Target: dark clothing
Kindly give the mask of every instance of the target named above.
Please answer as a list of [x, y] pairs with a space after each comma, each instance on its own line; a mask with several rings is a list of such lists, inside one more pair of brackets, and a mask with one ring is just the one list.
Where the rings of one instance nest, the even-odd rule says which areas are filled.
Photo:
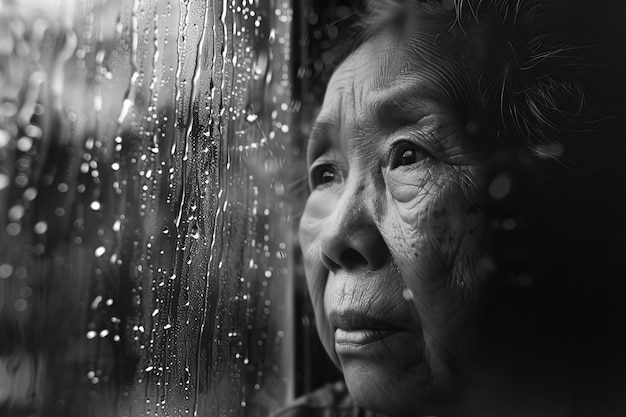
[[342, 380], [337, 382], [328, 384], [321, 388], [311, 393], [297, 399], [283, 408], [275, 412], [271, 417], [384, 417], [358, 407], [348, 392], [345, 384]]

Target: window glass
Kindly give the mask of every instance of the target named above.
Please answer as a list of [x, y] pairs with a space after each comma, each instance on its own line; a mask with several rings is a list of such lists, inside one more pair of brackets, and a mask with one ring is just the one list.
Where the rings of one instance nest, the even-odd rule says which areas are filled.
[[60, 0], [48, 2], [0, 2], [0, 414], [61, 416], [214, 415], [264, 415], [293, 395], [291, 241], [290, 210], [284, 199], [293, 115], [291, 47], [292, 8], [289, 2], [230, 1]]

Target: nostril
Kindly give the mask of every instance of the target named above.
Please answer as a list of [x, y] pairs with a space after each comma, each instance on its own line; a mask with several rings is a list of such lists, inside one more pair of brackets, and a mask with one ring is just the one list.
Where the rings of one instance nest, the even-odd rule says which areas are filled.
[[330, 271], [334, 273], [335, 272], [342, 267], [334, 261], [328, 256], [324, 253], [322, 253], [321, 258], [322, 258], [322, 262], [326, 268]]
[[367, 259], [356, 250], [351, 248], [347, 248], [341, 253], [340, 260], [342, 266], [348, 270], [369, 265]]
[[349, 270], [368, 266], [368, 260], [356, 250], [351, 248], [346, 248], [341, 253], [337, 260], [332, 259], [331, 257], [324, 253], [322, 253], [322, 262], [326, 268], [332, 272], [336, 272], [340, 269]]

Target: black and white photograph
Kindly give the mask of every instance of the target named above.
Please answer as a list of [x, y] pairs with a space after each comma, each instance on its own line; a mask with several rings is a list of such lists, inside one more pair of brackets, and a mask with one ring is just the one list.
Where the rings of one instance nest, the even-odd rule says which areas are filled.
[[626, 417], [626, 3], [618, 1], [548, 0], [0, 0], [0, 417]]

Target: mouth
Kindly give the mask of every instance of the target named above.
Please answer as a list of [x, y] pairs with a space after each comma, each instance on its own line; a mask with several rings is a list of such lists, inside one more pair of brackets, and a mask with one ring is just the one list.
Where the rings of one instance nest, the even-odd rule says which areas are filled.
[[338, 354], [353, 352], [360, 349], [364, 349], [379, 342], [402, 334], [406, 335], [410, 333], [407, 328], [402, 326], [403, 320], [382, 319], [355, 312], [348, 313], [335, 313], [330, 315], [330, 320], [335, 330], [334, 335], [335, 349]]
[[339, 346], [354, 347], [364, 346], [386, 338], [400, 332], [400, 329], [389, 329], [385, 330], [381, 329], [358, 329], [348, 330], [340, 328], [335, 329], [335, 344]]

